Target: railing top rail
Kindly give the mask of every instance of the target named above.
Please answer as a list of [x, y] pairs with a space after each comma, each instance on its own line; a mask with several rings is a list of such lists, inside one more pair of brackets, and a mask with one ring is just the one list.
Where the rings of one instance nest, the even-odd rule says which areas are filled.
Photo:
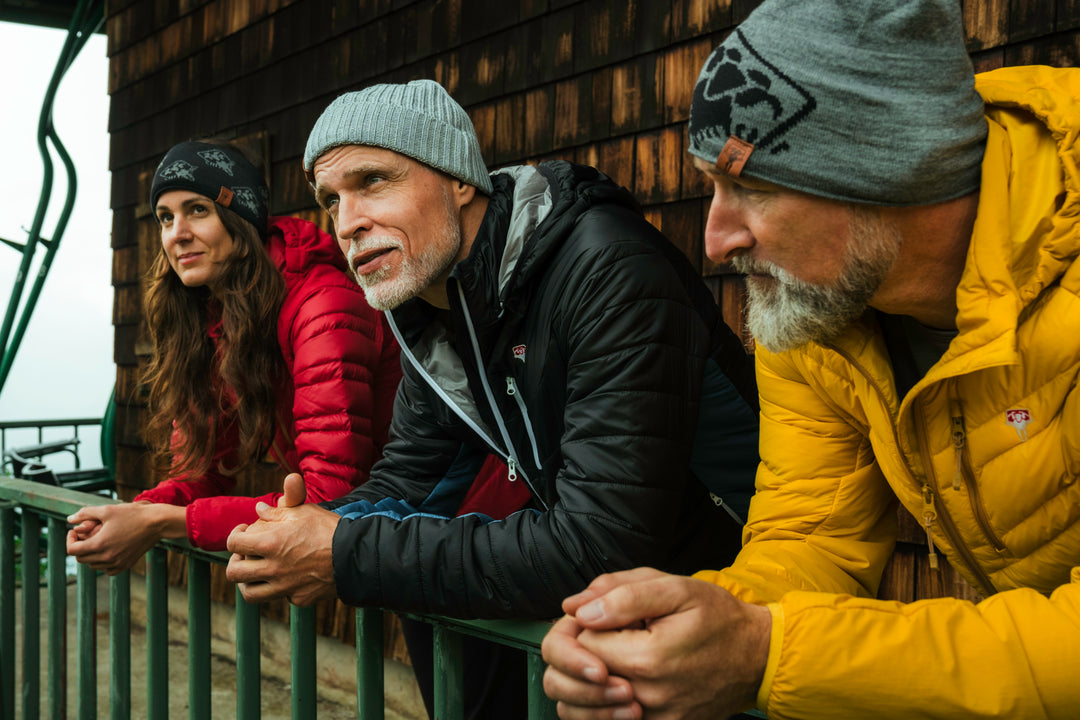
[[[0, 475], [0, 501], [12, 501], [54, 516], [64, 517], [87, 505], [113, 504], [120, 501], [78, 491]], [[465, 620], [435, 616], [425, 616], [428, 622], [438, 623], [459, 631], [530, 651], [536, 651], [550, 626], [549, 622], [521, 620]], [[161, 544], [172, 550], [223, 565], [227, 563], [230, 556], [227, 552], [211, 552], [194, 547], [185, 540], [164, 540]]]
[[45, 427], [67, 427], [87, 425], [100, 425], [102, 421], [102, 417], [90, 418], [55, 419], [41, 420], [22, 420], [0, 421], [0, 430]]

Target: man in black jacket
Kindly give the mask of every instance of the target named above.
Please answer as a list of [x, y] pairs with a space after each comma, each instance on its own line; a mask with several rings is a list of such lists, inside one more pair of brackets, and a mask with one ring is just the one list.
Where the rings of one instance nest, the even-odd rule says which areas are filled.
[[[396, 400], [390, 440], [368, 482], [340, 500], [317, 507], [262, 508], [260, 523], [233, 531], [228, 575], [250, 601], [286, 596], [299, 605], [336, 594], [345, 603], [464, 617], [546, 618], [560, 613], [560, 601], [602, 573], [646, 564], [677, 573], [726, 564], [738, 549], [738, 516], [745, 514], [757, 461], [756, 392], [741, 345], [723, 322], [713, 299], [686, 258], [643, 218], [630, 194], [594, 169], [558, 162], [504, 169], [488, 176], [469, 117], [436, 82], [417, 81], [404, 85], [381, 85], [341, 96], [328, 107], [311, 133], [303, 161], [320, 205], [330, 213], [341, 246], [372, 306], [385, 310], [402, 348], [404, 375]], [[438, 507], [449, 471], [491, 452], [505, 460], [507, 488], [527, 487], [531, 499], [525, 510], [496, 521], [475, 513], [449, 519]], [[287, 484], [290, 505], [303, 492]]]

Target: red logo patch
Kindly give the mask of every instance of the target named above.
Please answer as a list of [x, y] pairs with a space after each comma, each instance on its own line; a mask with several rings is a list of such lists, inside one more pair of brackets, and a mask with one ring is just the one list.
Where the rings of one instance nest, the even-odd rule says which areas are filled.
[[1027, 437], [1026, 426], [1032, 422], [1032, 417], [1030, 413], [1027, 409], [1012, 409], [1005, 412], [1006, 423], [1014, 428], [1022, 441], [1026, 441]]
[[522, 345], [513, 346], [512, 350], [514, 357], [524, 363], [525, 362], [526, 346], [522, 344]]

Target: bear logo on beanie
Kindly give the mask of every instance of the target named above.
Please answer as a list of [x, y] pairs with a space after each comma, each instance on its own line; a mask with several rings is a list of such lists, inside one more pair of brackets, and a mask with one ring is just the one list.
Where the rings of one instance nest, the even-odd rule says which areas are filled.
[[714, 52], [703, 68], [695, 89], [689, 131], [692, 144], [698, 148], [709, 141], [723, 146], [732, 135], [759, 152], [765, 150], [775, 155], [789, 149], [783, 136], [817, 107], [813, 96], [755, 51], [740, 31], [736, 35]]
[[223, 151], [217, 148], [197, 152], [198, 156], [210, 167], [214, 168], [222, 172], [231, 177], [234, 175], [235, 162]]

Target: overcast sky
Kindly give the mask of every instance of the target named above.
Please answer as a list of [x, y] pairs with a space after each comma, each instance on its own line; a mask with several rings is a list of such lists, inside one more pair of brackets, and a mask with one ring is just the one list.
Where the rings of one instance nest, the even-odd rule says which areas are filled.
[[[72, 157], [78, 174], [78, 195], [72, 215], [8, 379], [0, 392], [0, 420], [101, 416], [114, 382], [111, 269], [107, 115], [108, 111], [108, 66], [103, 34], [92, 37], [60, 85], [53, 117], [57, 132]], [[4, 107], [0, 153], [0, 237], [25, 243], [41, 191], [43, 164], [35, 139], [42, 102], [67, 32], [0, 21], [0, 93]], [[8, 306], [21, 254], [0, 244], [0, 323]], [[65, 173], [56, 156], [53, 200], [42, 231], [43, 237], [51, 237], [66, 191]], [[23, 297], [24, 301], [37, 272], [45, 249], [38, 247]]]

